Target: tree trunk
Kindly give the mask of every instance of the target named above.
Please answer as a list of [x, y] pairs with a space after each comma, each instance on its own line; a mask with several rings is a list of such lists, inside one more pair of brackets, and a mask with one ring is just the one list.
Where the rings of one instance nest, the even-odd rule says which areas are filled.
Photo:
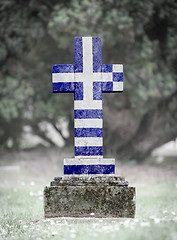
[[[108, 154], [110, 148], [113, 153], [117, 152], [116, 153], [118, 159], [123, 160], [135, 159], [140, 162], [146, 159], [154, 148], [158, 147], [163, 144], [171, 140], [176, 138], [177, 134], [177, 122], [176, 124], [177, 116], [177, 89], [171, 96], [167, 97], [160, 102], [144, 115], [141, 119], [137, 117], [137, 119], [131, 111], [129, 111], [129, 119], [127, 120], [125, 119], [122, 124], [122, 129], [120, 125], [117, 129], [113, 129], [109, 135], [109, 139], [107, 139], [107, 146], [106, 151]], [[133, 122], [133, 132], [131, 126], [123, 123], [127, 121]], [[122, 114], [125, 118], [125, 112], [123, 109]], [[107, 126], [107, 130], [108, 132], [111, 126]], [[109, 119], [110, 117], [110, 110], [109, 112]], [[119, 114], [121, 117], [121, 110]], [[121, 133], [124, 132], [124, 134]]]

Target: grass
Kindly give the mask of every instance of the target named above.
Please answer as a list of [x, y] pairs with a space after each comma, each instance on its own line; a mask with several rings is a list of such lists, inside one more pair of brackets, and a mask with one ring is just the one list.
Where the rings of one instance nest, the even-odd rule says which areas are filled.
[[0, 187], [0, 239], [33, 239], [37, 240], [42, 239], [59, 239], [63, 240], [72, 239], [82, 239], [86, 240], [95, 239], [140, 239], [144, 240], [148, 239], [163, 240], [168, 239], [173, 240], [177, 240], [177, 188], [176, 183], [162, 181], [151, 184], [145, 183], [139, 184], [136, 186], [137, 192], [137, 203], [136, 218], [132, 220], [131, 219], [119, 220], [114, 219], [107, 221], [103, 219], [93, 219], [90, 221], [75, 221], [71, 219], [51, 220], [53, 219], [43, 220], [43, 195], [42, 191], [44, 186], [41, 182], [39, 183], [30, 182], [27, 180], [17, 188], [11, 187]]
[[[0, 173], [0, 240], [6, 239], [25, 240], [53, 239], [62, 240], [76, 239], [77, 240], [99, 240], [97, 239], [106, 240], [118, 239], [125, 240], [144, 240], [148, 239], [157, 240], [177, 240], [177, 179], [176, 168], [176, 160], [173, 166], [163, 164], [163, 168], [159, 166], [147, 165], [118, 164], [117, 172], [121, 175], [125, 176], [126, 180], [130, 181], [131, 185], [136, 187], [136, 219], [93, 219], [60, 219], [55, 220], [51, 219], [45, 220], [43, 217], [43, 190], [45, 185], [55, 176], [62, 174], [63, 164], [63, 160], [67, 155], [54, 149], [35, 149], [37, 150], [17, 153], [6, 153], [0, 157], [0, 165], [3, 166], [19, 166], [19, 171], [16, 167], [14, 171], [10, 170], [6, 170], [3, 174], [1, 167]], [[4, 186], [1, 182], [4, 180], [8, 180]]]

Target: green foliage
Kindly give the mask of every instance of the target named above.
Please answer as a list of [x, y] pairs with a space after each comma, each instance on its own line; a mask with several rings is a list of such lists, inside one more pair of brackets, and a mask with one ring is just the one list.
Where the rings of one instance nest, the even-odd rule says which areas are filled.
[[26, 86], [26, 85], [25, 81], [19, 82], [20, 81], [9, 76], [7, 76], [4, 80], [5, 81], [0, 80], [1, 95], [2, 99], [0, 102], [0, 110], [2, 118], [3, 118], [7, 121], [11, 121], [11, 119], [14, 119], [19, 117], [27, 106], [28, 100], [34, 93], [34, 90], [30, 87]]
[[[51, 70], [52, 64], [61, 63], [73, 63], [73, 36], [101, 36], [103, 43], [103, 63], [115, 63], [119, 62], [124, 64], [125, 80], [125, 93], [126, 101], [131, 111], [138, 115], [143, 115], [164, 98], [170, 95], [176, 87], [177, 75], [176, 67], [177, 47], [176, 25], [177, 5], [174, 0], [170, 1], [163, 0], [143, 1], [140, 0], [132, 2], [131, 0], [117, 1], [111, 0], [98, 1], [94, 0], [52, 1], [37, 1], [33, 0], [23, 1], [2, 1], [0, 4], [0, 62], [1, 66], [0, 83], [0, 141], [3, 146], [6, 142], [6, 136], [11, 134], [8, 127], [16, 122], [14, 120], [20, 120], [22, 125], [28, 121], [28, 124], [36, 125], [42, 120], [47, 120], [55, 124], [58, 115], [72, 119], [72, 101], [73, 97], [67, 94], [62, 95], [57, 93], [57, 95], [52, 94], [51, 77]], [[117, 101], [117, 96], [113, 96], [116, 109], [125, 107]], [[107, 98], [105, 96], [105, 104], [108, 104]]]

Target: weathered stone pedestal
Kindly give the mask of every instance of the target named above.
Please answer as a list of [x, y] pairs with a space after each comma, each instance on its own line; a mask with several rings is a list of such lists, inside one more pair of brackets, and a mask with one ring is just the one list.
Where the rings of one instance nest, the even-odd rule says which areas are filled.
[[113, 176], [107, 177], [76, 177], [55, 177], [50, 186], [46, 186], [44, 190], [44, 213], [45, 217], [49, 218], [58, 217], [84, 217], [123, 218], [133, 218], [135, 215], [135, 187], [128, 187], [128, 182], [122, 177], [117, 177]]

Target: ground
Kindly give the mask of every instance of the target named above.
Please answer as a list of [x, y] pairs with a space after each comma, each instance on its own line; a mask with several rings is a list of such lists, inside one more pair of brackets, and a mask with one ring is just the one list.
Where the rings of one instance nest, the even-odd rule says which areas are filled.
[[[61, 176], [63, 168], [63, 158], [68, 157], [72, 157], [71, 153], [65, 153], [59, 149], [53, 148], [49, 149], [45, 148], [40, 148], [32, 150], [17, 152], [0, 152], [0, 159], [0, 239], [60, 239], [64, 240], [73, 239], [118, 239], [154, 239], [158, 240], [168, 239], [177, 240], [177, 206], [176, 202], [177, 196], [177, 161], [171, 161], [160, 163], [156, 163], [152, 160], [139, 165], [134, 160], [127, 163], [117, 162], [117, 175], [125, 176], [131, 186], [135, 186], [137, 191], [136, 196], [136, 219], [95, 219], [91, 218], [83, 219], [49, 219], [45, 220], [43, 217], [43, 188], [56, 176]], [[94, 213], [90, 216], [93, 217]]]

